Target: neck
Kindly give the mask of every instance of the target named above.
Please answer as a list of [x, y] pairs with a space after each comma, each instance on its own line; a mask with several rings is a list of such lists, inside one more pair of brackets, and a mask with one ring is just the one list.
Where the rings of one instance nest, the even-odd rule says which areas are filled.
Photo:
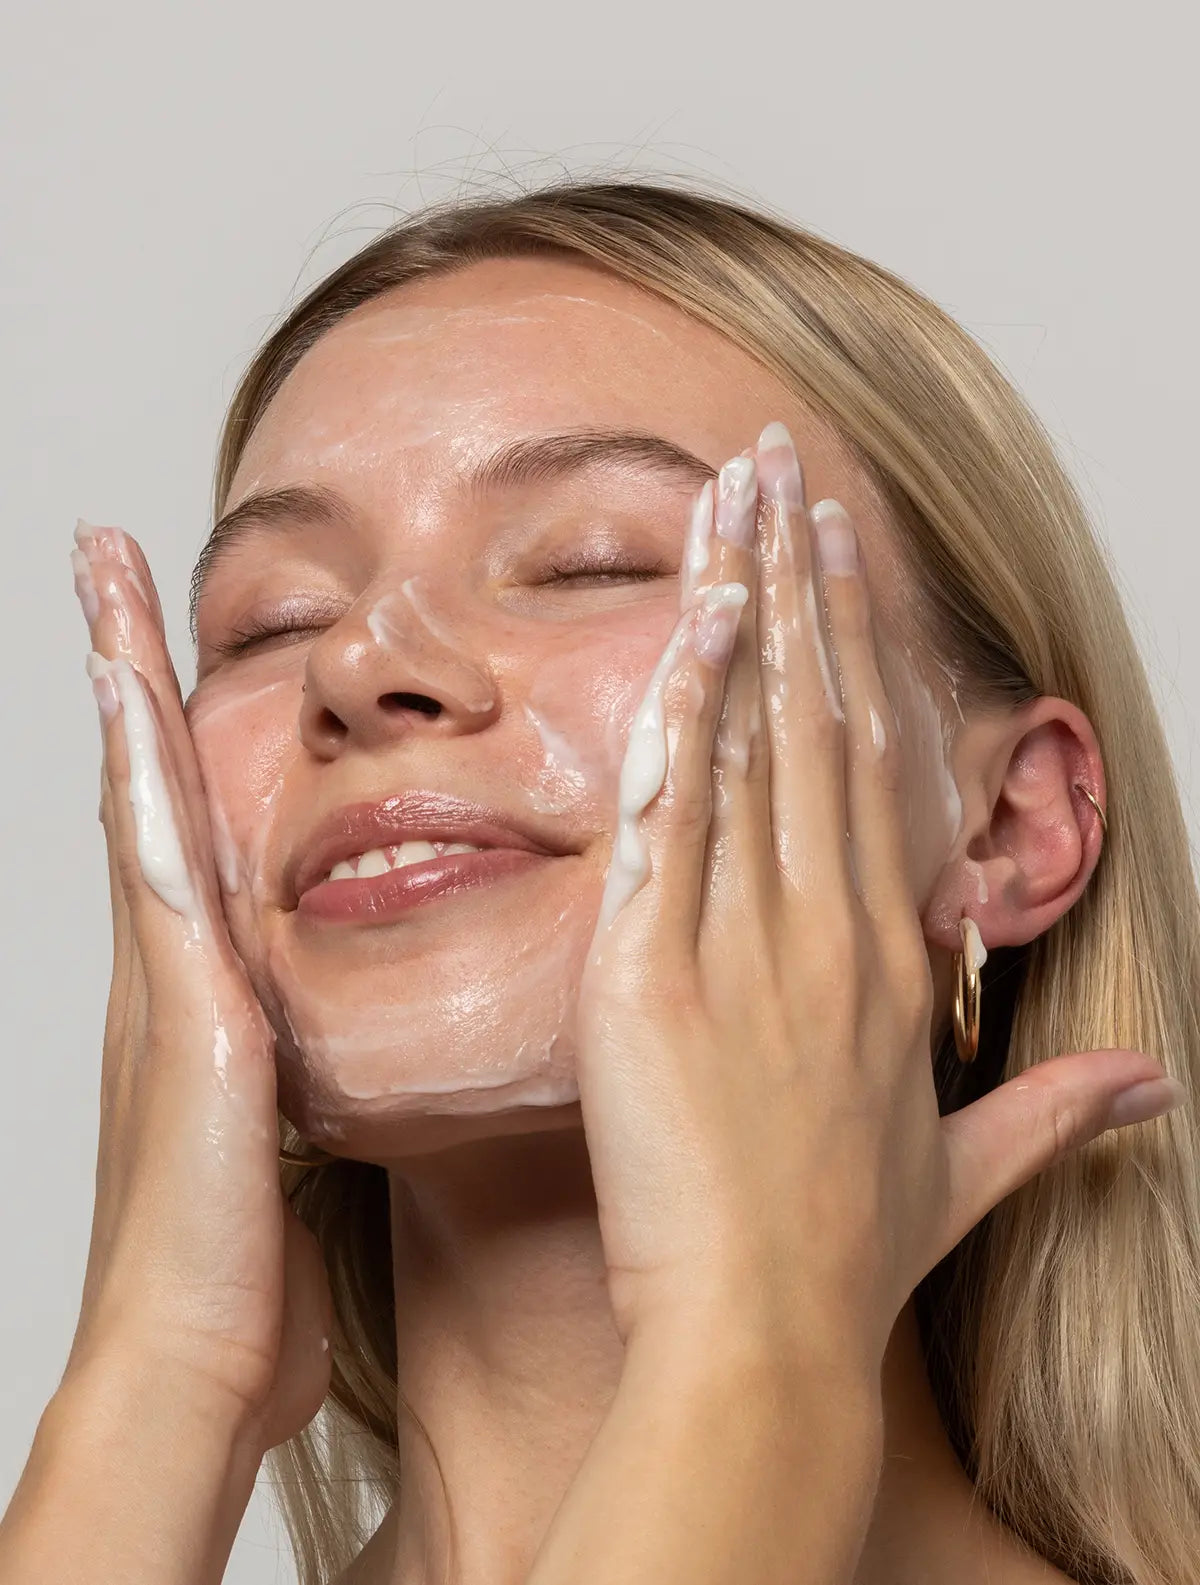
[[[399, 1442], [403, 1494], [348, 1576], [358, 1585], [522, 1585], [545, 1532], [616, 1392], [624, 1354], [611, 1317], [595, 1199], [582, 1129], [494, 1137], [407, 1161], [391, 1175], [392, 1228], [399, 1370]], [[970, 1565], [997, 1561], [998, 1528], [982, 1508], [972, 1509], [970, 1484], [957, 1463], [931, 1397], [911, 1300], [895, 1324], [883, 1366], [885, 1453], [875, 1516], [854, 1585], [888, 1585], [912, 1577], [937, 1585], [970, 1576]]]

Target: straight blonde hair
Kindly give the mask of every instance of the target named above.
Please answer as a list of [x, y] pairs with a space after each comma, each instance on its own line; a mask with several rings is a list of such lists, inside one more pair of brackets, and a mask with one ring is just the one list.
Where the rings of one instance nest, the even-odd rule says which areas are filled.
[[[388, 228], [306, 294], [266, 339], [240, 382], [222, 432], [214, 491], [219, 515], [245, 443], [283, 380], [314, 341], [355, 307], [405, 283], [496, 257], [548, 255], [575, 259], [656, 294], [726, 335], [835, 429], [883, 498], [923, 616], [922, 643], [956, 675], [961, 708], [1011, 706], [1044, 694], [1067, 697], [1086, 713], [1099, 737], [1109, 791], [1107, 841], [1089, 886], [1070, 911], [1027, 947], [992, 950], [983, 973], [983, 1038], [976, 1063], [960, 1065], [948, 1038], [932, 1055], [943, 1116], [1038, 1062], [1068, 1051], [1117, 1046], [1146, 1050], [1194, 1091], [1197, 1084], [1200, 909], [1179, 789], [1155, 702], [1110, 569], [1048, 434], [966, 330], [896, 275], [783, 219], [675, 181], [562, 181], [525, 192], [453, 200], [428, 207]], [[931, 1385], [948, 1434], [981, 1502], [1040, 1555], [1083, 1585], [1183, 1585], [1195, 1577], [1200, 1531], [1200, 1311], [1197, 1134], [1188, 1105], [1155, 1123], [1103, 1135], [1003, 1200], [919, 1286], [914, 1295]], [[332, 1391], [313, 1425], [270, 1455], [303, 1585], [326, 1585], [350, 1564], [370, 1533], [372, 1506], [398, 1490], [396, 1350], [386, 1174], [346, 1160], [308, 1173], [285, 1168], [285, 1188], [324, 1250], [336, 1301]]]

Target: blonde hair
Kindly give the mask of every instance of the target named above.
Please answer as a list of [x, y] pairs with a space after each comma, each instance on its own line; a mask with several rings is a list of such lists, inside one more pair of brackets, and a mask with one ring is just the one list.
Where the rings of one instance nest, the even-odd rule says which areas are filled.
[[[222, 434], [214, 495], [219, 514], [244, 445], [283, 380], [315, 340], [356, 306], [407, 282], [501, 256], [552, 255], [591, 265], [658, 295], [727, 336], [833, 426], [882, 497], [924, 617], [924, 643], [954, 671], [963, 710], [1062, 695], [1085, 712], [1099, 737], [1109, 791], [1107, 840], [1091, 883], [1071, 910], [1027, 947], [992, 950], [983, 977], [983, 1038], [976, 1063], [961, 1066], [948, 1038], [934, 1054], [935, 1082], [943, 1115], [1041, 1060], [1069, 1051], [1118, 1046], [1146, 1050], [1194, 1091], [1199, 1077], [1200, 911], [1179, 787], [1150, 687], [1107, 563], [1048, 435], [995, 365], [959, 324], [894, 274], [784, 220], [670, 181], [566, 181], [522, 193], [439, 203], [392, 225], [310, 291], [265, 340], [238, 387]], [[980, 1501], [1040, 1555], [1084, 1585], [1181, 1585], [1193, 1577], [1200, 1520], [1200, 1287], [1197, 1278], [1197, 1137], [1190, 1106], [1151, 1124], [1104, 1135], [1009, 1196], [920, 1284], [914, 1296], [930, 1380], [943, 1421]], [[325, 1250], [337, 1311], [331, 1395], [314, 1425], [271, 1455], [303, 1585], [326, 1585], [366, 1541], [365, 1492], [397, 1489], [397, 1372], [386, 1177], [381, 1169], [345, 1160], [304, 1176], [288, 1170], [284, 1186]]]

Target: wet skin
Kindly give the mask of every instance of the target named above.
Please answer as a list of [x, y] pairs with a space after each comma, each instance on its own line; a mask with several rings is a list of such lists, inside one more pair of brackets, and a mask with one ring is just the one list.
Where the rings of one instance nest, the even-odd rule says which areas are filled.
[[[199, 670], [187, 710], [212, 806], [235, 851], [240, 884], [224, 898], [231, 932], [278, 1033], [281, 1104], [307, 1137], [357, 1158], [391, 1161], [483, 1135], [580, 1125], [572, 1072], [574, 990], [595, 921], [611, 849], [618, 770], [631, 715], [678, 615], [678, 568], [696, 488], [774, 417], [788, 424], [805, 468], [808, 500], [835, 495], [853, 514], [871, 570], [879, 623], [895, 625], [888, 680], [911, 762], [910, 861], [921, 901], [946, 857], [949, 835], [936, 715], [955, 720], [948, 692], [918, 680], [908, 639], [918, 642], [879, 503], [834, 436], [737, 347], [645, 293], [573, 264], [500, 260], [396, 291], [355, 312], [318, 341], [284, 383], [249, 442], [228, 495], [227, 513], [257, 493], [307, 485], [338, 492], [338, 520], [322, 523], [293, 512], [243, 528], [210, 564], [198, 607]], [[557, 852], [494, 882], [441, 896], [397, 918], [328, 922], [296, 908], [287, 877], [321, 819], [345, 803], [372, 803], [416, 787], [473, 798], [530, 821]], [[479, 482], [477, 470], [512, 442], [583, 432], [660, 437], [696, 458], [694, 465], [644, 455], [628, 443], [540, 477]]]

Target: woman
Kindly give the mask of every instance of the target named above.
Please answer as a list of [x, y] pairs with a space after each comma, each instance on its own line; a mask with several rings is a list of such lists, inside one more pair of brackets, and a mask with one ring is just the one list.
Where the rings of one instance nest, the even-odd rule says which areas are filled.
[[218, 1580], [265, 1451], [272, 1448], [303, 1582], [838, 1581], [1185, 1582], [1200, 1533], [1196, 1151], [1186, 1092], [1196, 1063], [1197, 913], [1187, 834], [1159, 721], [1109, 574], [1046, 436], [977, 346], [937, 308], [887, 272], [774, 218], [664, 184], [562, 184], [521, 197], [454, 204], [406, 219], [329, 276], [267, 339], [236, 394], [219, 451], [215, 527], [192, 580], [199, 678], [182, 710], [148, 567], [127, 535], [81, 526], [74, 558], [104, 733], [102, 796], [116, 922], [94, 1234], [76, 1343], [0, 1535], [5, 1585], [68, 1578]]

